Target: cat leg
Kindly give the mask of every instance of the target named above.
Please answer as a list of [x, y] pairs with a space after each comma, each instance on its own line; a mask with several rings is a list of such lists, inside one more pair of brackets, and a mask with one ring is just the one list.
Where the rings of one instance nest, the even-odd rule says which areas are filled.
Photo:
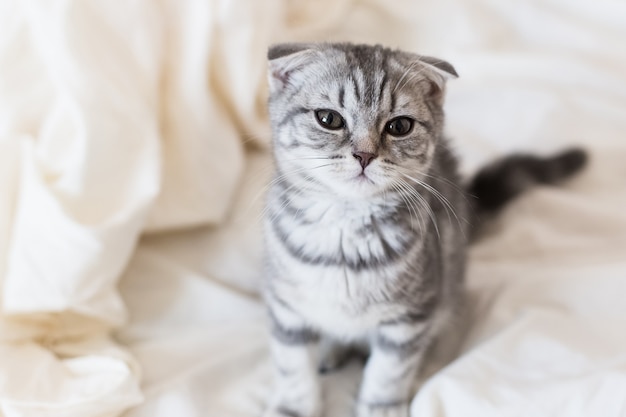
[[431, 323], [427, 321], [419, 322], [399, 322], [382, 325], [378, 330], [372, 343], [372, 351], [365, 368], [357, 405], [357, 417], [408, 417], [413, 384], [422, 362], [425, 353], [429, 345]]
[[285, 308], [275, 306], [271, 309], [272, 331], [270, 347], [274, 364], [275, 380], [274, 395], [263, 417], [319, 417], [321, 409], [321, 396], [317, 366], [317, 352], [319, 336], [312, 330], [294, 313]]

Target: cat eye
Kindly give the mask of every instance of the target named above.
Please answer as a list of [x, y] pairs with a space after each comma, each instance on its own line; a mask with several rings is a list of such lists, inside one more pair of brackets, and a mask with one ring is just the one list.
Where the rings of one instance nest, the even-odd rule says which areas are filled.
[[385, 128], [385, 132], [393, 136], [403, 136], [407, 134], [412, 130], [414, 122], [413, 119], [406, 117], [398, 117], [391, 120], [386, 124]]
[[345, 124], [343, 119], [341, 115], [337, 112], [332, 110], [324, 109], [319, 110], [315, 111], [315, 115], [318, 122], [321, 126], [327, 129], [333, 130], [337, 130], [343, 128]]

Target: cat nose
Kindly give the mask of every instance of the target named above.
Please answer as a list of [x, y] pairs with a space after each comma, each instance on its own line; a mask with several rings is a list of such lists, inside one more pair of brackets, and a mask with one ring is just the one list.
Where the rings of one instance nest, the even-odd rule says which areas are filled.
[[360, 163], [363, 169], [364, 169], [369, 165], [371, 161], [377, 157], [377, 155], [371, 153], [363, 152], [353, 152], [353, 157], [357, 159]]

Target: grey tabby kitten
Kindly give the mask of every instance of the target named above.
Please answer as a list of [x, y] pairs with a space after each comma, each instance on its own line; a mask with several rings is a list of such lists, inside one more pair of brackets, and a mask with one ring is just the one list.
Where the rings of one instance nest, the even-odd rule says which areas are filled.
[[271, 349], [276, 369], [276, 392], [266, 412], [265, 417], [314, 417], [322, 415], [322, 397], [318, 379], [318, 348], [323, 341], [330, 367], [341, 361], [341, 347], [360, 346], [369, 350], [356, 408], [357, 417], [408, 417], [413, 384], [427, 350], [451, 321], [461, 306], [467, 242], [479, 220], [534, 183], [553, 183], [578, 171], [585, 162], [585, 153], [575, 149], [554, 157], [512, 156], [482, 170], [468, 187], [463, 187], [457, 173], [457, 162], [442, 134], [444, 121], [442, 106], [446, 79], [458, 76], [449, 62], [377, 46], [345, 44], [283, 44], [269, 48], [270, 115], [273, 132], [273, 149], [277, 172], [268, 193], [265, 223], [266, 255], [266, 297], [272, 323]]

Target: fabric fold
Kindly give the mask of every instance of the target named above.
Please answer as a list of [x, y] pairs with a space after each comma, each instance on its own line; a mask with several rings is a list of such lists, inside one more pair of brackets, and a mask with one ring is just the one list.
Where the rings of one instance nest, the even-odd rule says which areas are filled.
[[102, 1], [65, 0], [56, 2], [4, 1], [0, 6], [0, 258], [0, 416], [66, 416], [95, 417], [115, 415], [141, 400], [139, 367], [132, 357], [109, 338], [110, 331], [123, 325], [128, 317], [116, 286], [142, 232], [220, 223], [226, 217], [245, 159], [237, 125], [213, 90], [210, 73], [215, 57], [219, 2], [136, 1], [121, 6]]

